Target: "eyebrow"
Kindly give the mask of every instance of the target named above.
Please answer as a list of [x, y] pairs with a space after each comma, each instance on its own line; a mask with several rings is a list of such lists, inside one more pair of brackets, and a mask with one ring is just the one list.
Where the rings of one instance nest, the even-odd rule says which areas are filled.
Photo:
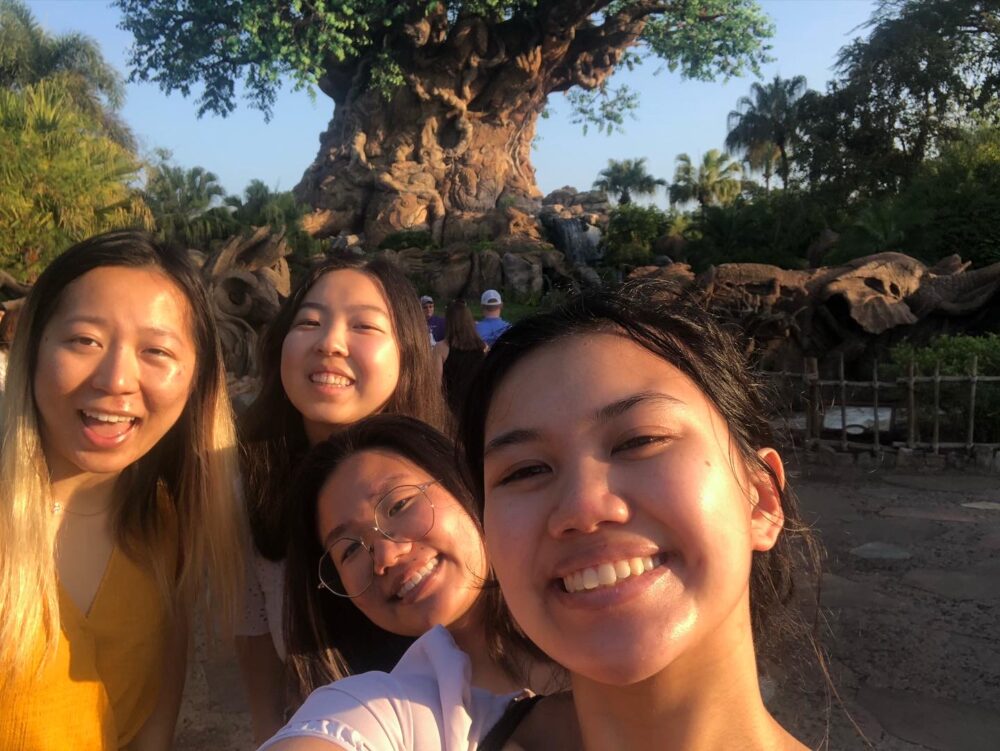
[[[397, 487], [400, 487], [400, 481], [408, 477], [404, 474], [399, 473], [385, 477], [366, 497], [366, 500], [372, 504], [376, 503], [380, 500], [389, 492]], [[334, 541], [343, 535], [354, 524], [353, 520], [336, 525], [324, 539], [324, 548], [327, 548]]]
[[[388, 311], [383, 307], [375, 305], [365, 304], [359, 304], [347, 307], [348, 312], [375, 312], [385, 316], [389, 315]], [[330, 312], [329, 306], [319, 302], [314, 302], [308, 301], [302, 303], [299, 308], [299, 312], [307, 308], [317, 310], [321, 312]]]
[[[671, 395], [655, 391], [642, 391], [602, 407], [595, 412], [592, 419], [596, 423], [605, 424], [627, 412], [638, 404], [646, 402], [662, 402], [670, 406], [684, 406], [685, 402]], [[502, 448], [525, 443], [539, 439], [541, 434], [538, 430], [518, 428], [505, 432], [488, 442], [484, 449], [484, 457]]]

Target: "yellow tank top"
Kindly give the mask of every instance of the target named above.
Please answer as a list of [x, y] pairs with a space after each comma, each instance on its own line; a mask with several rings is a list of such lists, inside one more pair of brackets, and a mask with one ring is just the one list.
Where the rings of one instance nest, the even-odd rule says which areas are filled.
[[[60, 634], [56, 652], [38, 676], [26, 675], [15, 683], [0, 680], [0, 748], [4, 751], [52, 751], [70, 749], [105, 751], [121, 748], [132, 740], [151, 713], [157, 701], [168, 628], [168, 613], [152, 573], [134, 562], [115, 545], [89, 612], [85, 615], [59, 586]], [[42, 635], [32, 635], [38, 643], [38, 655], [42, 648]]]

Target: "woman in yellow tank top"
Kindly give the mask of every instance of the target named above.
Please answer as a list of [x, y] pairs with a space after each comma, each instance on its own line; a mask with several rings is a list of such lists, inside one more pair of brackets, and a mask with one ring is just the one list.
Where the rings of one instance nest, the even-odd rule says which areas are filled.
[[143, 233], [127, 231], [104, 234], [70, 248], [43, 272], [29, 295], [13, 345], [0, 412], [0, 747], [5, 751], [47, 751], [51, 749], [170, 749], [183, 686], [190, 616], [205, 589], [213, 593], [213, 609], [226, 622], [231, 619], [242, 570], [240, 509], [234, 498], [235, 444], [219, 345], [206, 294], [184, 252], [169, 252]]

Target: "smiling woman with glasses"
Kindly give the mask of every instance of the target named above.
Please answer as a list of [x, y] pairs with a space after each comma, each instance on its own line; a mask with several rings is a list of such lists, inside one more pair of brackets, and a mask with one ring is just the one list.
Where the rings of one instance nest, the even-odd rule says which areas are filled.
[[[471, 514], [469, 486], [450, 440], [433, 428], [410, 417], [379, 415], [361, 421], [313, 448], [303, 462], [290, 496], [296, 500], [287, 565], [285, 626], [290, 666], [302, 696], [312, 693], [292, 719], [265, 747], [289, 750], [314, 748], [317, 740], [336, 745], [345, 738], [353, 738], [349, 747], [380, 749], [475, 749], [529, 682], [526, 675], [538, 666], [532, 655], [502, 650], [500, 638], [486, 636], [504, 631], [498, 592], [492, 579], [479, 525]], [[391, 673], [351, 675], [353, 665], [393, 665], [404, 647], [410, 647]], [[567, 702], [567, 727], [575, 724]], [[548, 679], [552, 672], [542, 669], [534, 673]], [[571, 745], [575, 734], [565, 733]]]
[[[328, 538], [329, 542], [320, 561], [318, 572], [320, 586], [341, 597], [352, 598], [361, 596], [368, 591], [374, 581], [376, 564], [374, 544], [379, 535], [393, 542], [420, 542], [434, 526], [434, 506], [425, 491], [437, 481], [430, 481], [415, 485], [400, 485], [387, 492], [374, 506], [374, 526], [370, 529], [377, 534], [370, 545], [361, 537], [337, 536], [344, 531], [342, 526], [334, 529]], [[401, 594], [405, 595], [431, 574], [436, 566], [430, 566], [404, 583]]]

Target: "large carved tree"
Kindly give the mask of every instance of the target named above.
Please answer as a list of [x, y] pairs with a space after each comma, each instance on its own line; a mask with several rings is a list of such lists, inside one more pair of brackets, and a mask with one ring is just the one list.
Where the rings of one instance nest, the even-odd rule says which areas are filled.
[[322, 235], [364, 230], [370, 243], [398, 228], [429, 229], [438, 239], [461, 235], [460, 228], [493, 210], [539, 197], [530, 155], [537, 120], [554, 92], [570, 92], [579, 115], [587, 122], [620, 122], [623, 108], [636, 103], [632, 91], [607, 85], [615, 69], [654, 55], [690, 78], [737, 74], [763, 60], [762, 40], [771, 28], [753, 0], [231, 0], [119, 0], [125, 27], [135, 35], [132, 62], [134, 78], [157, 81], [164, 90], [190, 93], [192, 85], [201, 84], [200, 111], [226, 114], [235, 108], [236, 82], [242, 81], [249, 98], [268, 115], [283, 76], [302, 86], [315, 86], [335, 101], [334, 119], [320, 140], [320, 152], [295, 191], [316, 210], [313, 227]]

